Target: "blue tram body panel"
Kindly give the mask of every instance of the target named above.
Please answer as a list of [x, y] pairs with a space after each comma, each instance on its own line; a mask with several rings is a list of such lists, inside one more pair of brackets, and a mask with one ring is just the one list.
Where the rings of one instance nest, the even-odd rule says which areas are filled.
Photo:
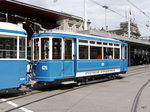
[[70, 77], [74, 77], [74, 62], [72, 61], [68, 61], [56, 60], [58, 61], [54, 60], [53, 61], [51, 60], [47, 60], [49, 61], [43, 60], [44, 61], [40, 60], [42, 61], [34, 61], [33, 67], [33, 71], [34, 75], [33, 73], [34, 80], [39, 81], [49, 81], [51, 82], [58, 79], [62, 79]]
[[77, 61], [77, 72], [80, 71], [86, 71], [95, 70], [106, 69], [117, 68], [121, 68], [121, 61], [123, 60], [84, 60], [86, 61], [82, 60], [78, 60], [80, 61]]
[[[77, 72], [76, 77], [83, 77], [96, 75], [100, 75], [114, 73], [126, 72], [127, 70], [127, 60], [80, 60], [78, 61], [77, 62]], [[79, 76], [78, 73], [82, 73], [83, 75], [80, 74]], [[123, 62], [125, 61], [126, 63]]]
[[1, 79], [0, 84], [0, 89], [7, 89], [14, 88], [18, 88], [20, 85], [25, 84], [29, 81], [27, 81], [26, 69], [24, 68], [27, 68], [27, 61], [13, 60], [1, 60], [0, 63], [0, 81]]

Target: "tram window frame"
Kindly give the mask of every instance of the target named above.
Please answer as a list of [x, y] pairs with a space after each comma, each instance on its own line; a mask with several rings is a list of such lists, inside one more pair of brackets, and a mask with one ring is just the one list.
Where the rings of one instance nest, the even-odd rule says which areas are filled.
[[[90, 46], [90, 59], [93, 60], [102, 60], [102, 47], [100, 46]], [[94, 55], [95, 53], [95, 57]]]
[[[57, 38], [57, 37], [54, 37], [52, 38], [52, 58], [53, 60], [62, 60], [62, 48], [63, 46], [62, 46], [62, 38]], [[60, 42], [61, 44], [60, 45], [59, 51], [57, 52], [54, 51], [54, 47], [57, 47], [57, 46], [54, 46], [54, 39], [58, 40], [57, 39], [60, 39]], [[58, 56], [57, 57], [55, 53], [58, 53]], [[59, 51], [61, 51], [59, 52]], [[56, 44], [56, 43], [55, 43]], [[58, 50], [58, 49], [57, 50]], [[58, 58], [57, 58], [58, 57]]]
[[128, 46], [125, 46], [125, 59], [128, 59]]
[[[114, 50], [113, 50], [115, 48], [107, 46], [107, 47], [103, 47], [103, 59], [114, 59]], [[106, 51], [105, 49], [112, 49], [111, 51], [109, 50], [109, 51]], [[111, 53], [110, 53], [111, 52]]]
[[114, 46], [118, 46], [119, 48], [120, 44], [116, 44], [115, 42]]
[[19, 37], [15, 36], [11, 37], [13, 36], [7, 36], [9, 37], [2, 36], [1, 38], [0, 36], [1, 41], [1, 45], [0, 46], [1, 46], [0, 53], [0, 57], [1, 55], [0, 59], [17, 59], [17, 50], [18, 52], [17, 45], [18, 45], [17, 42], [18, 42], [17, 39]]
[[77, 42], [82, 43], [86, 44], [87, 43], [88, 45], [88, 40], [78, 39], [80, 40]]
[[109, 46], [113, 46], [113, 43], [109, 43]]
[[105, 46], [108, 46], [108, 43], [107, 42], [103, 42], [104, 47]]
[[[49, 57], [50, 48], [49, 44], [50, 40], [48, 37], [43, 37], [45, 38], [41, 38], [41, 46], [40, 44], [41, 50], [40, 54], [41, 56], [41, 60], [48, 60], [50, 56]], [[45, 43], [44, 41], [45, 39]]]
[[[88, 60], [89, 59], [89, 46], [88, 45], [79, 45], [79, 48], [78, 49], [80, 50], [78, 52], [79, 53], [79, 60]], [[84, 47], [84, 48], [82, 48], [84, 51], [82, 52], [81, 47]], [[84, 53], [83, 53], [84, 52]]]
[[19, 37], [19, 58], [22, 59], [26, 58], [26, 51], [27, 53], [26, 49], [27, 45], [26, 47], [26, 41], [27, 41], [25, 37]]
[[[33, 41], [34, 45], [33, 43], [33, 52], [34, 50], [33, 55], [34, 53], [33, 58], [35, 60], [39, 60], [39, 52], [40, 48], [39, 50], [40, 46], [39, 44], [40, 38], [34, 38]], [[38, 41], [36, 44], [35, 41]]]
[[90, 44], [95, 44], [97, 42], [93, 41], [90, 41]]
[[[114, 48], [114, 59], [120, 59], [120, 50], [122, 49], [118, 48]], [[117, 53], [116, 50], [119, 50]]]
[[97, 42], [97, 45], [102, 45], [102, 42]]
[[[64, 59], [67, 60], [72, 60], [73, 59], [72, 55], [73, 57], [73, 40], [71, 39], [66, 38], [65, 40], [64, 38]], [[66, 43], [66, 41], [72, 41], [69, 43], [70, 45], [69, 47]]]

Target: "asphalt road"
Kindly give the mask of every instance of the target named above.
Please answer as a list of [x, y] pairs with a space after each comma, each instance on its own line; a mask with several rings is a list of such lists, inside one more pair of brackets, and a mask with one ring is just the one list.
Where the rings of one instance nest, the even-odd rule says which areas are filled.
[[80, 86], [66, 85], [68, 86], [58, 85], [54, 85], [46, 87], [41, 87], [40, 89], [36, 89], [31, 92], [27, 92], [27, 94], [25, 94], [21, 91], [13, 91], [13, 93], [7, 94], [0, 94], [0, 112], [150, 112], [150, 82], [149, 84], [150, 76], [150, 65], [141, 65], [143, 66], [139, 66], [129, 67], [129, 72], [125, 74], [120, 75], [124, 78], [119, 79], [103, 81], [98, 82]]

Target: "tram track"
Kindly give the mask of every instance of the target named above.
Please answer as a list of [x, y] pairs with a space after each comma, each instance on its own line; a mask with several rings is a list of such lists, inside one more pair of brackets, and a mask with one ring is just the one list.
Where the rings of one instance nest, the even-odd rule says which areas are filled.
[[147, 72], [149, 71], [150, 73], [150, 70], [141, 70], [143, 71], [138, 72], [140, 71], [134, 72], [132, 72], [127, 75], [125, 75], [125, 77], [129, 77], [137, 75], [141, 75], [142, 73]]
[[[30, 102], [26, 103], [22, 105], [11, 109], [6, 111], [6, 112], [10, 112], [14, 110], [18, 109], [25, 106], [31, 105], [31, 104], [45, 100], [59, 95], [71, 92], [82, 88], [90, 86], [94, 84], [103, 82], [111, 80], [112, 79], [105, 79], [103, 80], [97, 80], [92, 83], [90, 82], [86, 83], [89, 85], [84, 85], [78, 86], [70, 85], [69, 88], [70, 88], [72, 89], [68, 89], [68, 87], [69, 86], [62, 86], [64, 87], [60, 86], [62, 87], [57, 87], [54, 89], [48, 89], [48, 91], [43, 90], [35, 92], [34, 91], [30, 93], [32, 94], [26, 94], [22, 96], [17, 97], [19, 96], [15, 97], [17, 98], [8, 99], [7, 101], [0, 102], [0, 104], [4, 103], [8, 101], [14, 101], [20, 99], [22, 99], [26, 97], [30, 97], [30, 96], [42, 93], [42, 95], [45, 91], [45, 93], [48, 92], [55, 92], [53, 93], [51, 95], [40, 98], [36, 100], [34, 100]], [[149, 68], [147, 68], [143, 70], [139, 72], [140, 71], [137, 71], [137, 69], [131, 72], [128, 73], [130, 74], [124, 77], [136, 76], [134, 75], [139, 75], [144, 72], [149, 71]], [[56, 89], [62, 89], [62, 91], [60, 92], [56, 92], [58, 90]], [[136, 70], [137, 72], [135, 73]], [[52, 91], [55, 90], [56, 90], [56, 91]], [[133, 110], [132, 112], [134, 112]]]
[[[70, 85], [70, 87], [67, 86], [65, 89], [65, 87], [60, 89], [62, 90], [59, 92], [56, 91], [52, 94], [48, 96], [43, 97], [32, 101], [19, 106], [6, 111], [4, 112], [11, 112], [18, 109], [32, 104], [46, 100], [50, 98], [51, 98], [64, 94], [77, 90], [87, 87], [88, 87], [101, 82], [109, 81], [112, 79], [106, 79], [104, 80], [91, 82], [87, 83], [88, 84], [78, 86]], [[15, 99], [11, 99], [14, 101], [15, 101]], [[22, 98], [17, 98], [20, 99]], [[24, 97], [26, 97], [25, 95]], [[73, 87], [75, 88], [72, 88]], [[65, 90], [66, 89], [68, 90]]]
[[[32, 96], [32, 95], [40, 94], [40, 93], [44, 93], [45, 92], [45, 90], [43, 91], [42, 89], [41, 91], [34, 92], [34, 90], [31, 92], [31, 94], [25, 94], [20, 96], [17, 96], [16, 98], [12, 98], [12, 99], [7, 100], [7, 101], [13, 101], [18, 99], [20, 99], [25, 97]], [[142, 73], [150, 70], [147, 70], [145, 71], [145, 69], [142, 71], [139, 72], [140, 71], [135, 70], [131, 72], [129, 72], [129, 75], [125, 75], [125, 77], [131, 77], [131, 76], [140, 75]], [[59, 88], [59, 89], [62, 88], [62, 89], [66, 87], [63, 87], [61, 86], [61, 87], [57, 87], [54, 89], [54, 87], [52, 89], [49, 89], [49, 91], [53, 91], [53, 90], [56, 90], [57, 88]], [[101, 80], [97, 80], [92, 82], [96, 82], [97, 83], [97, 82], [102, 82]], [[0, 102], [0, 104], [5, 103], [6, 101]], [[91, 81], [87, 83], [90, 85]], [[135, 71], [138, 71], [135, 73]], [[108, 80], [111, 80], [111, 79], [108, 79]], [[1, 98], [4, 98], [0, 96]], [[81, 85], [82, 87], [83, 85]], [[138, 69], [139, 69], [139, 68]], [[104, 79], [105, 80], [105, 79]], [[46, 91], [47, 92], [47, 91]]]
[[131, 112], [137, 112], [137, 109], [140, 97], [142, 93], [146, 86], [150, 83], [150, 78], [146, 83], [145, 82], [141, 88], [140, 88], [135, 97], [132, 105]]
[[[126, 73], [123, 77], [129, 77], [137, 75], [140, 75], [141, 73], [148, 72], [149, 71], [150, 73], [150, 71], [149, 67], [142, 67], [143, 68], [138, 68], [133, 70]], [[142, 69], [144, 68], [144, 70]], [[140, 70], [140, 71], [139, 72], [139, 70]]]
[[146, 65], [147, 66], [142, 66], [134, 68], [130, 67], [129, 66], [129, 71], [127, 73], [135, 72], [135, 71], [143, 69], [146, 70], [144, 69], [149, 69], [150, 67], [150, 66]]

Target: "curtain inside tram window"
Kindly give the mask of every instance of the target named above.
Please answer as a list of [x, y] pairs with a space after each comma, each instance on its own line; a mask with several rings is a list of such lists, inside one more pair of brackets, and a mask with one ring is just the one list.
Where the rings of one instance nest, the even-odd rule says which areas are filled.
[[0, 37], [0, 58], [10, 58], [8, 59], [14, 58], [12, 59], [17, 58], [17, 38], [15, 37], [10, 38], [8, 37]]
[[61, 52], [62, 43], [60, 38], [53, 38], [53, 59], [61, 59], [61, 54], [62, 50]]
[[47, 38], [42, 38], [41, 41], [41, 59], [48, 59], [49, 57], [49, 39]]
[[72, 60], [72, 40], [65, 40], [65, 59], [68, 60]]
[[79, 59], [88, 59], [88, 46], [83, 45], [79, 45]]

